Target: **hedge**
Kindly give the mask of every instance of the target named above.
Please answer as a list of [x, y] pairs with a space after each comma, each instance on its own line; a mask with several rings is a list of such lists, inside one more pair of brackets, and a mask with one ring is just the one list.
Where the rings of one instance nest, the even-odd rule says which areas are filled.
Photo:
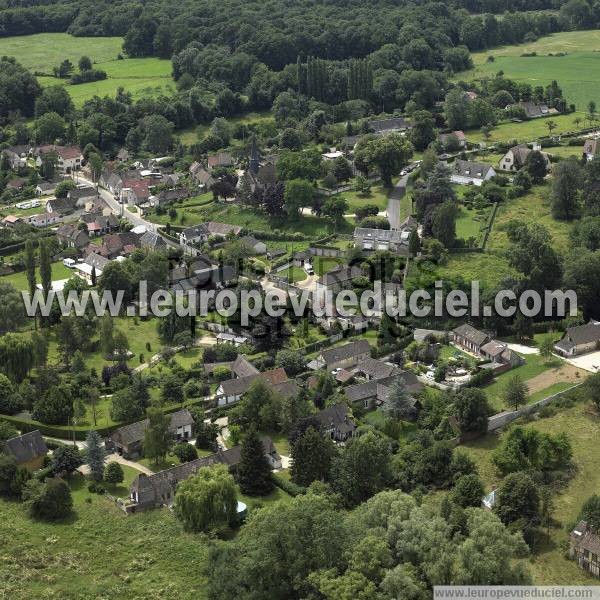
[[275, 473], [273, 473], [272, 476], [273, 481], [276, 486], [293, 497], [305, 494], [307, 490], [302, 486], [298, 485], [293, 482], [282, 477]]

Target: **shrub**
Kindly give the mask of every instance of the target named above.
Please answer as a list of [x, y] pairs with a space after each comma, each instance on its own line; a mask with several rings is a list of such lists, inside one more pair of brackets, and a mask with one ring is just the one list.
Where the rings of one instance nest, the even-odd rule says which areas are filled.
[[115, 485], [123, 482], [124, 478], [124, 473], [122, 468], [120, 464], [114, 461], [108, 463], [105, 468], [104, 477], [105, 482], [111, 484]]
[[73, 502], [70, 489], [68, 485], [64, 480], [56, 478], [52, 478], [43, 483], [35, 479], [29, 481], [26, 485], [23, 494], [24, 499], [29, 508], [29, 512], [33, 517], [48, 520], [58, 520], [64, 518], [70, 514], [73, 506]]
[[173, 454], [177, 456], [181, 463], [189, 462], [198, 458], [198, 453], [196, 449], [192, 444], [186, 443], [179, 443], [174, 447]]
[[306, 488], [286, 479], [275, 473], [272, 476], [273, 482], [276, 486], [293, 497], [307, 493], [306, 492]]

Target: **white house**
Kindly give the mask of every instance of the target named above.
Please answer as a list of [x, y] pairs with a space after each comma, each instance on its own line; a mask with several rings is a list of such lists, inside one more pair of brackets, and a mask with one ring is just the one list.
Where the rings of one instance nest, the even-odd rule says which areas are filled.
[[488, 164], [457, 159], [451, 166], [452, 171], [451, 176], [452, 183], [464, 185], [472, 185], [481, 186], [483, 182], [488, 180], [496, 175], [494, 168]]
[[[524, 166], [527, 158], [532, 151], [535, 150], [539, 150], [539, 146], [534, 146], [533, 150], [531, 149], [525, 144], [521, 144], [510, 148], [502, 158], [499, 163], [499, 169], [505, 171], [518, 171]], [[549, 171], [551, 167], [551, 162], [547, 153], [541, 152], [546, 164], [546, 170]]]

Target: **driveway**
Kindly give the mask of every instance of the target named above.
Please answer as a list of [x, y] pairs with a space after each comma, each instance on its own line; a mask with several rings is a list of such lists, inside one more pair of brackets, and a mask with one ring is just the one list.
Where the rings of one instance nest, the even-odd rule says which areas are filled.
[[588, 372], [595, 373], [600, 370], [600, 351], [593, 352], [578, 356], [572, 358], [564, 359], [567, 363], [584, 370]]
[[538, 348], [515, 343], [508, 343], [507, 346], [510, 349], [514, 351], [524, 355], [528, 355], [539, 354], [539, 350]]

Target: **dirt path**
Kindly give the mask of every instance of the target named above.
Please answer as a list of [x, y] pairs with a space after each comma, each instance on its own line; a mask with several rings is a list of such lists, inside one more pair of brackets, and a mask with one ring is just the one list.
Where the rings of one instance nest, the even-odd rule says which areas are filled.
[[557, 383], [567, 382], [578, 383], [582, 381], [587, 375], [585, 371], [567, 363], [563, 363], [561, 366], [547, 371], [527, 381], [526, 383], [530, 394], [547, 388]]

